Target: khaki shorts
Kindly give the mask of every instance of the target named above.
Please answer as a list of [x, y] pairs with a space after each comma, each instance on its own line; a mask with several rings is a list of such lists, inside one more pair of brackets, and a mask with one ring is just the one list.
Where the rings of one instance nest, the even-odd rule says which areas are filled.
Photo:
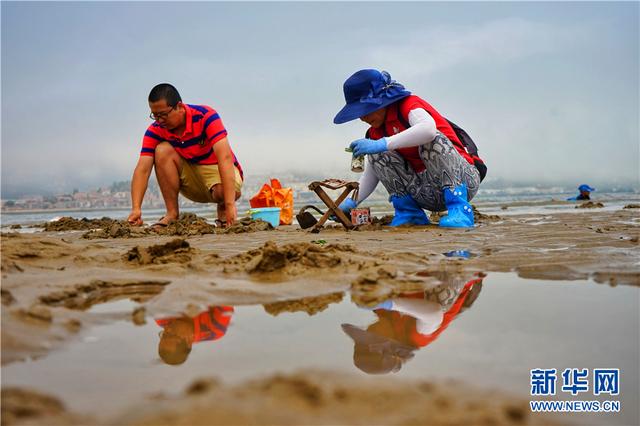
[[[209, 203], [214, 202], [210, 190], [214, 185], [221, 184], [221, 178], [217, 164], [211, 165], [200, 165], [190, 163], [181, 157], [180, 193], [187, 198], [193, 201], [203, 203]], [[238, 168], [234, 167], [235, 177], [235, 188], [236, 192], [240, 192], [243, 184]]]

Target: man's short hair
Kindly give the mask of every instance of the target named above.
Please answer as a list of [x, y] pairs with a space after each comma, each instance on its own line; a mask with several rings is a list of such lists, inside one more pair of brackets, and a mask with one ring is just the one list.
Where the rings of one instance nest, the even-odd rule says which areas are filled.
[[174, 107], [179, 103], [177, 102], [182, 102], [180, 95], [176, 88], [172, 85], [168, 83], [162, 83], [155, 86], [151, 91], [148, 98], [149, 102], [153, 103], [164, 99], [168, 106]]

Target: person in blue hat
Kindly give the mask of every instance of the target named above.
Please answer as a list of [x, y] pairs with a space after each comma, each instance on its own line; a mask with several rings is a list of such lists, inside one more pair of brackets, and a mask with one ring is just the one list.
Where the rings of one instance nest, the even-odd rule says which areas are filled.
[[566, 199], [569, 201], [584, 200], [590, 200], [590, 192], [592, 192], [596, 190], [596, 189], [586, 184], [583, 184], [578, 187], [579, 193], [577, 196]]
[[354, 156], [367, 155], [368, 161], [360, 181], [358, 200], [346, 199], [339, 207], [347, 214], [370, 195], [380, 181], [388, 192], [395, 211], [392, 227], [406, 224], [427, 225], [429, 221], [423, 209], [434, 211], [449, 211], [440, 220], [439, 225], [443, 227], [474, 227], [474, 218], [472, 208], [469, 202], [476, 194], [481, 180], [479, 171], [451, 125], [435, 108], [419, 97], [411, 94], [404, 86], [392, 79], [388, 72], [364, 68], [346, 79], [343, 88], [346, 104], [334, 118], [334, 123], [339, 124], [359, 119], [370, 126], [364, 138], [353, 141], [350, 145]]

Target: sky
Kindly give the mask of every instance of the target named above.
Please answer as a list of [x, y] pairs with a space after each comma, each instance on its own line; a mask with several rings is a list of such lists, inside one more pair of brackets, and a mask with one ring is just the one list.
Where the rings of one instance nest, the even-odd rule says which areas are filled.
[[186, 103], [210, 105], [218, 111], [229, 133], [229, 140], [247, 175], [304, 172], [338, 178], [349, 173], [350, 159], [343, 147], [363, 136], [367, 125], [358, 121], [334, 126], [333, 117], [344, 104], [342, 83], [360, 68], [388, 70], [393, 77], [472, 135], [490, 171], [486, 182], [497, 179], [507, 182], [639, 183], [640, 158], [639, 3], [560, 3], [474, 2], [342, 3], [249, 2], [237, 3], [117, 2], [17, 3], [1, 1], [1, 196], [34, 189], [66, 190], [130, 179], [140, 152], [142, 135], [150, 123], [147, 95], [156, 83], [169, 82], [177, 87]]

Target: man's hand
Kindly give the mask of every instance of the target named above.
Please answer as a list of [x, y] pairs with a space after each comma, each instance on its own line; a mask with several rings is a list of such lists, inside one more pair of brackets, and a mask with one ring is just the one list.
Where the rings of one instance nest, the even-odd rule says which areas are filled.
[[132, 208], [128, 220], [129, 224], [136, 226], [143, 225], [141, 209], [142, 203], [147, 187], [149, 177], [154, 165], [154, 158], [149, 156], [141, 156], [139, 159], [133, 174], [131, 185], [131, 196]]
[[143, 224], [143, 221], [141, 215], [141, 210], [137, 209], [133, 209], [128, 217], [128, 223], [135, 226], [139, 226]]
[[368, 154], [374, 154], [384, 152], [388, 150], [386, 137], [376, 140], [366, 138], [362, 138], [354, 141], [350, 144], [350, 148], [353, 152], [353, 156], [362, 156]]
[[228, 203], [230, 204], [225, 203], [226, 225], [227, 228], [231, 227], [235, 222], [237, 219], [237, 208], [235, 202], [233, 203]]

